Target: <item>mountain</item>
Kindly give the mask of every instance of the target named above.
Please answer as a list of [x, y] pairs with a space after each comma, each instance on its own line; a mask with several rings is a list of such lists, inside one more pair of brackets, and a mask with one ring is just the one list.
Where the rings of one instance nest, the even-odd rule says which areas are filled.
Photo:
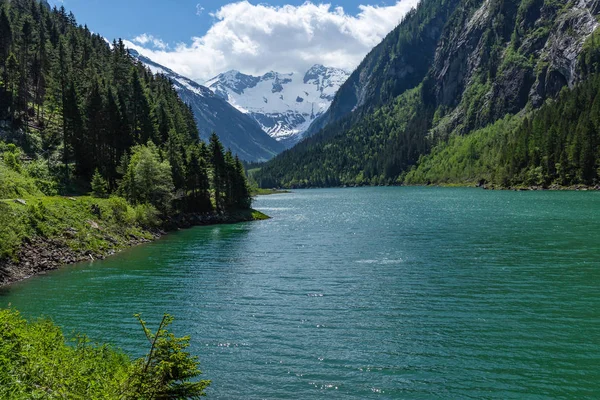
[[279, 143], [264, 132], [258, 124], [251, 118], [239, 111], [207, 88], [190, 79], [186, 78], [140, 54], [136, 50], [129, 49], [130, 54], [145, 65], [154, 73], [162, 74], [172, 82], [180, 97], [186, 104], [190, 105], [194, 114], [201, 137], [207, 140], [212, 132], [216, 132], [225, 147], [230, 149], [242, 159], [246, 161], [264, 161], [270, 159], [284, 149], [283, 145]]
[[264, 186], [326, 186], [404, 183], [444, 183], [491, 182], [500, 186], [593, 184], [600, 180], [600, 97], [597, 90], [597, 74], [600, 68], [600, 36], [597, 32], [600, 4], [595, 0], [423, 0], [364, 60], [337, 93], [329, 111], [313, 123], [308, 133], [316, 134], [277, 157], [261, 169], [254, 177]]
[[335, 93], [349, 76], [347, 71], [340, 69], [327, 67], [320, 65], [315, 65], [303, 74], [270, 72], [262, 76], [254, 76], [243, 74], [234, 70], [221, 74], [205, 83], [218, 96], [224, 99], [240, 111], [251, 116], [270, 136], [289, 146], [298, 142], [312, 123], [326, 112], [334, 98]]

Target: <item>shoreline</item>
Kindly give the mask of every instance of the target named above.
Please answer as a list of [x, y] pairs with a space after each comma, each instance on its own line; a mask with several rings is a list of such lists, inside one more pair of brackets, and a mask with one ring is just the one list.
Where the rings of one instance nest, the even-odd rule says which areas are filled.
[[402, 186], [421, 187], [447, 187], [449, 188], [453, 187], [476, 188], [485, 190], [512, 191], [600, 191], [600, 185], [585, 185], [581, 184], [568, 186], [554, 185], [547, 186], [527, 185], [511, 186], [507, 187], [503, 186], [486, 183], [475, 183], [471, 182], [469, 183], [459, 184], [455, 183], [443, 184], [438, 184], [406, 185]]
[[463, 183], [436, 183], [406, 184], [352, 185], [326, 186], [318, 186], [298, 187], [286, 189], [287, 191], [294, 190], [325, 189], [341, 189], [364, 188], [395, 187], [426, 187], [449, 188], [477, 188], [485, 190], [512, 191], [600, 191], [600, 185], [585, 185], [581, 184], [568, 186], [555, 185], [547, 186], [515, 186], [507, 187], [485, 183], [486, 184], [479, 184], [475, 182], [467, 182]]
[[146, 230], [144, 235], [130, 235], [129, 240], [105, 251], [83, 250], [76, 251], [58, 238], [46, 238], [38, 236], [24, 241], [17, 252], [17, 261], [10, 259], [0, 260], [0, 288], [38, 276], [65, 266], [87, 261], [103, 260], [121, 252], [139, 245], [153, 242], [173, 232], [201, 226], [224, 225], [266, 220], [271, 218], [258, 210], [250, 209], [226, 214], [211, 214], [207, 215], [191, 214], [180, 215], [172, 218], [164, 225], [164, 229]]

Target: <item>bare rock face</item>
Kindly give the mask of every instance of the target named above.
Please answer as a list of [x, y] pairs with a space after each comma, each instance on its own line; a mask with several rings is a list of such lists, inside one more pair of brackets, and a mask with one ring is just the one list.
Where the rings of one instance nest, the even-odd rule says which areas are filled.
[[540, 54], [540, 61], [543, 66], [529, 95], [532, 104], [536, 107], [540, 106], [546, 97], [555, 97], [564, 86], [572, 87], [580, 78], [577, 73], [579, 56], [582, 50], [585, 41], [599, 25], [596, 18], [600, 11], [600, 2], [596, 0], [580, 0], [577, 4], [558, 17], [556, 22]]
[[491, 8], [492, 0], [484, 0], [481, 5], [469, 18], [468, 10], [458, 13], [455, 17], [459, 22], [455, 23], [457, 28], [450, 31], [440, 40], [436, 54], [432, 74], [437, 83], [436, 96], [438, 104], [449, 106], [456, 106], [460, 101], [460, 95], [480, 64], [482, 50], [484, 46], [484, 40], [483, 35], [488, 26], [492, 23], [493, 16]]
[[490, 100], [492, 103], [488, 119], [493, 121], [501, 118], [507, 114], [515, 114], [522, 110], [527, 104], [529, 96], [529, 90], [535, 81], [532, 69], [510, 66], [499, 78], [492, 87], [492, 91], [490, 94]]

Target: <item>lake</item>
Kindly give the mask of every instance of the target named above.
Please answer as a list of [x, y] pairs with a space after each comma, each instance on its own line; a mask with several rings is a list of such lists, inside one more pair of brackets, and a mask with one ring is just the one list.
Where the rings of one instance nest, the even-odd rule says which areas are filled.
[[274, 217], [268, 221], [224, 226], [200, 227], [171, 234], [156, 242], [128, 250], [107, 260], [72, 266], [1, 289], [0, 306], [11, 304], [29, 318], [49, 316], [69, 334], [83, 332], [95, 341], [111, 342], [133, 356], [142, 356], [149, 345], [133, 315], [139, 312], [155, 328], [163, 313], [175, 315], [174, 333], [192, 336], [191, 352], [200, 356], [203, 378], [213, 381], [208, 393], [212, 399], [406, 399], [457, 398], [538, 399], [600, 397], [600, 192], [518, 192], [455, 188], [362, 188], [309, 190], [257, 198], [254, 207]]

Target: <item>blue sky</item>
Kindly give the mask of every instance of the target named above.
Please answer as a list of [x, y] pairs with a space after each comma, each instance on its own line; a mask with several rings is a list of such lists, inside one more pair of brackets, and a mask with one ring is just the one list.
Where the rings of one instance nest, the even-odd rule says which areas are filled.
[[121, 37], [129, 47], [189, 78], [202, 82], [222, 72], [232, 69], [255, 75], [272, 70], [280, 72], [304, 72], [315, 63], [352, 70], [373, 47], [396, 26], [407, 12], [418, 4], [418, 0], [333, 0], [329, 2], [298, 0], [205, 0], [49, 0], [52, 5], [63, 6], [75, 14], [77, 21], [110, 40]]

